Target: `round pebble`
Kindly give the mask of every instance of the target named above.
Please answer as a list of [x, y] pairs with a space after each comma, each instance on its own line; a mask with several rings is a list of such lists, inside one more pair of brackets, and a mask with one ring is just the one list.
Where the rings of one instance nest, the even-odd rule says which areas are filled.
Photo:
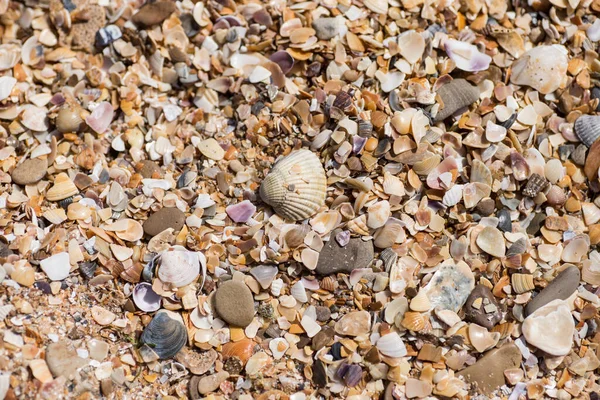
[[31, 185], [36, 183], [43, 179], [46, 174], [47, 170], [47, 161], [39, 158], [35, 158], [33, 159], [29, 159], [25, 161], [20, 164], [12, 171], [11, 176], [14, 183], [21, 185]]
[[252, 294], [248, 287], [244, 283], [236, 281], [227, 281], [219, 286], [214, 296], [214, 303], [216, 311], [221, 318], [230, 324], [235, 326], [244, 327], [248, 326], [252, 321], [254, 317], [254, 302]]
[[175, 207], [166, 207], [159, 210], [153, 214], [144, 222], [143, 227], [145, 233], [150, 236], [155, 236], [167, 229], [172, 227], [174, 231], [178, 231], [183, 228], [185, 221], [185, 214]]

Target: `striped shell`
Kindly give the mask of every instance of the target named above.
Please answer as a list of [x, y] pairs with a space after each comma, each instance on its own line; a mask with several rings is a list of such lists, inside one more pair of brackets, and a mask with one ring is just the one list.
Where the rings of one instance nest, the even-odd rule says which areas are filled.
[[437, 94], [443, 103], [440, 108], [435, 118], [435, 122], [442, 121], [452, 115], [459, 110], [472, 104], [479, 99], [479, 89], [463, 79], [456, 79], [442, 86], [437, 90]]
[[515, 292], [519, 294], [527, 292], [535, 289], [535, 287], [533, 279], [533, 275], [529, 274], [524, 274], [516, 273], [511, 276], [512, 287]]
[[327, 184], [325, 173], [320, 161], [316, 155], [308, 150], [303, 149], [293, 152], [275, 164], [261, 185], [260, 190], [260, 195], [263, 201], [273, 207], [276, 213], [288, 220], [298, 220], [305, 219], [315, 214], [324, 203], [326, 194]]
[[600, 136], [600, 116], [582, 115], [575, 121], [574, 128], [576, 134], [579, 138], [586, 146], [590, 147]]

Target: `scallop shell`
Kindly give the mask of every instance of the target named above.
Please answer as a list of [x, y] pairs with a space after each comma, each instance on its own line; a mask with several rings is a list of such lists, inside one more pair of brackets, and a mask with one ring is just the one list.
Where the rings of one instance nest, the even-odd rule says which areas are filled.
[[530, 197], [536, 197], [539, 192], [544, 190], [549, 185], [545, 178], [540, 175], [534, 172], [529, 178], [523, 190], [523, 195]]
[[161, 297], [153, 291], [151, 283], [143, 282], [136, 285], [133, 291], [132, 297], [135, 304], [139, 309], [145, 312], [152, 312], [156, 311], [160, 309], [161, 301]]
[[367, 225], [367, 216], [368, 215], [364, 214], [348, 222], [346, 226], [348, 230], [356, 234], [364, 236], [369, 236], [369, 229]]
[[424, 290], [420, 290], [415, 297], [411, 300], [410, 305], [410, 309], [413, 311], [422, 312], [426, 312], [431, 309], [432, 305], [425, 291]]
[[265, 265], [261, 265], [252, 269], [249, 273], [256, 279], [263, 289], [268, 289], [276, 275], [278, 271], [277, 267]]
[[54, 181], [54, 185], [47, 191], [46, 195], [47, 201], [59, 201], [75, 195], [79, 192], [77, 188], [73, 182], [66, 173], [61, 173], [56, 176]]
[[394, 358], [404, 357], [407, 354], [407, 350], [401, 338], [397, 332], [393, 332], [380, 337], [376, 344], [376, 346], [380, 353], [386, 356]]
[[585, 260], [582, 264], [582, 278], [585, 282], [595, 286], [600, 286], [600, 264], [595, 260]]
[[276, 297], [280, 296], [282, 290], [284, 285], [284, 283], [282, 279], [275, 279], [271, 284], [271, 291], [272, 295]]
[[493, 182], [491, 171], [489, 169], [483, 162], [477, 159], [474, 159], [471, 167], [470, 182], [475, 183], [477, 182], [485, 184], [491, 187]]
[[19, 61], [21, 57], [20, 47], [13, 44], [2, 44], [0, 47], [0, 69], [1, 71], [13, 68]]
[[160, 265], [157, 271], [158, 278], [163, 282], [177, 288], [185, 286], [195, 281], [199, 277], [201, 264], [205, 270], [206, 261], [203, 253], [189, 251], [184, 249], [175, 249], [164, 252], [160, 255]]
[[417, 175], [424, 176], [429, 174], [435, 168], [440, 164], [441, 160], [440, 156], [436, 155], [433, 155], [415, 163], [414, 164], [412, 169]]
[[485, 328], [479, 325], [475, 324], [470, 324], [468, 330], [469, 340], [474, 348], [479, 352], [483, 352], [488, 349], [496, 345], [500, 338], [501, 334], [498, 332], [490, 332]]
[[174, 357], [188, 341], [187, 330], [180, 315], [167, 310], [161, 310], [156, 313], [154, 317], [146, 327], [143, 332], [140, 338], [141, 342], [151, 346], [160, 359], [166, 359]]
[[59, 132], [64, 133], [78, 132], [82, 129], [84, 125], [84, 121], [81, 115], [81, 110], [79, 106], [71, 104], [64, 104], [60, 109], [57, 115], [55, 123], [57, 128]]
[[392, 249], [388, 248], [384, 250], [380, 253], [380, 258], [383, 262], [384, 267], [386, 272], [389, 272], [391, 268], [396, 262], [398, 258], [398, 254]]
[[332, 292], [338, 287], [338, 283], [336, 278], [332, 276], [327, 276], [321, 280], [320, 285], [321, 289], [331, 292]]
[[463, 189], [464, 185], [455, 185], [445, 193], [443, 197], [443, 204], [449, 207], [451, 207], [457, 204], [461, 201], [463, 194]]
[[443, 104], [442, 104], [434, 120], [434, 122], [442, 121], [455, 113], [461, 109], [467, 107], [475, 102], [479, 99], [479, 89], [463, 79], [456, 79], [442, 86], [437, 90], [437, 94], [440, 98]]
[[401, 325], [407, 329], [414, 332], [419, 332], [425, 329], [428, 322], [425, 317], [420, 313], [418, 312], [406, 311], [402, 320]]
[[533, 279], [533, 275], [527, 274], [516, 273], [511, 276], [511, 281], [512, 287], [515, 292], [519, 294], [527, 292], [533, 290], [535, 287]]
[[260, 188], [260, 195], [263, 201], [272, 206], [276, 213], [289, 220], [298, 220], [308, 218], [315, 214], [324, 203], [327, 189], [327, 184], [325, 172], [318, 157], [308, 150], [303, 149], [294, 152], [277, 162], [263, 181]]
[[306, 290], [302, 282], [298, 281], [291, 287], [290, 291], [291, 295], [299, 302], [302, 303], [306, 303], [308, 300], [308, 296], [306, 292]]

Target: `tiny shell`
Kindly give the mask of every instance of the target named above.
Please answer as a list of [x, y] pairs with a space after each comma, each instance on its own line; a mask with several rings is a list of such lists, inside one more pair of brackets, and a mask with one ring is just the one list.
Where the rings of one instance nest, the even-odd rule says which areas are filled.
[[591, 147], [596, 141], [600, 136], [600, 116], [593, 115], [582, 115], [575, 121], [574, 128], [575, 132], [578, 137], [586, 146]]
[[512, 73], [510, 78], [512, 83], [518, 85], [527, 85], [537, 90], [543, 94], [548, 94], [553, 92], [559, 88], [566, 76], [568, 64], [567, 50], [561, 45], [543, 45], [534, 47], [526, 52], [517, 60], [512, 65]]
[[428, 320], [427, 322], [425, 318], [421, 313], [409, 311], [405, 313], [401, 323], [403, 327], [411, 331], [418, 332], [422, 331], [426, 327]]
[[239, 203], [231, 205], [226, 208], [226, 212], [231, 219], [235, 222], [240, 223], [246, 223], [252, 216], [256, 212], [256, 208], [249, 200], [245, 200]]
[[161, 297], [153, 291], [151, 283], [143, 282], [138, 284], [137, 284], [133, 291], [132, 297], [135, 304], [139, 309], [145, 312], [152, 312], [156, 311], [160, 309], [161, 301]]
[[50, 201], [59, 201], [75, 195], [79, 192], [77, 188], [73, 182], [66, 173], [61, 173], [56, 176], [54, 181], [54, 185], [50, 188], [46, 194], [46, 198]]
[[389, 357], [396, 358], [403, 357], [407, 354], [407, 350], [403, 342], [398, 333], [394, 332], [383, 336], [377, 341], [376, 346], [379, 351], [383, 354]]
[[561, 257], [563, 261], [571, 263], [577, 263], [581, 262], [582, 257], [588, 253], [590, 245], [588, 237], [578, 236], [573, 239], [565, 246]]
[[275, 279], [271, 284], [271, 292], [273, 295], [273, 296], [277, 297], [280, 295], [283, 288], [284, 284], [283, 280], [278, 278], [279, 279]]
[[590, 253], [590, 259], [583, 261], [582, 266], [582, 280], [592, 285], [596, 286], [600, 285], [600, 265], [598, 262], [598, 258], [592, 258], [592, 255]]
[[299, 302], [302, 303], [306, 303], [308, 300], [308, 296], [304, 287], [304, 286], [301, 281], [297, 281], [291, 288], [290, 291], [291, 295]]
[[324, 169], [316, 155], [308, 150], [298, 150], [278, 161], [273, 167], [260, 186], [260, 196], [265, 202], [273, 207], [276, 213], [289, 220], [296, 220], [305, 219], [315, 214], [324, 203], [327, 185]]
[[134, 242], [142, 238], [144, 233], [142, 225], [137, 221], [132, 219], [124, 218], [126, 219], [121, 219], [111, 224], [103, 226], [106, 231], [113, 231], [120, 239], [132, 242]]
[[78, 132], [82, 129], [84, 121], [81, 115], [82, 110], [79, 106], [72, 104], [66, 103], [68, 104], [63, 105], [58, 112], [55, 123], [58, 131], [63, 133]]
[[276, 276], [278, 271], [277, 267], [273, 266], [266, 265], [262, 265], [251, 269], [250, 274], [256, 279], [263, 289], [268, 289]]

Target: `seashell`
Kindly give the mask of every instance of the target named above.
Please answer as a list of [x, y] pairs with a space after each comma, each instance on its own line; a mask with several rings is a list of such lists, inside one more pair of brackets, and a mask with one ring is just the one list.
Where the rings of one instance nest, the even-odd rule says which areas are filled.
[[268, 289], [276, 275], [278, 271], [277, 267], [266, 265], [262, 265], [254, 268], [249, 273], [256, 279], [263, 289]]
[[494, 347], [498, 342], [500, 338], [501, 334], [498, 332], [490, 332], [485, 328], [479, 325], [475, 324], [470, 324], [468, 330], [469, 340], [471, 344], [477, 351], [481, 353], [490, 348]]
[[475, 45], [457, 40], [453, 39], [447, 39], [444, 44], [444, 48], [450, 59], [452, 59], [456, 65], [456, 67], [464, 71], [473, 72], [487, 70], [491, 61], [491, 57], [484, 53], [481, 53]]
[[441, 161], [441, 157], [437, 155], [433, 155], [415, 163], [414, 163], [413, 167], [413, 171], [418, 175], [422, 176], [427, 175], [435, 168], [439, 165]]
[[476, 239], [476, 243], [479, 248], [485, 252], [495, 257], [504, 257], [506, 248], [504, 238], [502, 234], [499, 230], [495, 228], [490, 226], [486, 226], [479, 234]]
[[422, 313], [416, 312], [408, 311], [405, 312], [402, 320], [401, 325], [407, 329], [414, 332], [419, 332], [425, 329], [428, 323]]
[[582, 278], [585, 282], [590, 284], [594, 286], [600, 286], [600, 264], [597, 259], [590, 259], [583, 261], [582, 266]]
[[343, 379], [345, 385], [349, 387], [353, 387], [359, 384], [362, 378], [362, 368], [358, 365], [352, 365], [343, 362], [336, 371], [336, 375], [340, 380]]
[[528, 197], [536, 197], [538, 193], [544, 190], [549, 185], [545, 178], [540, 175], [534, 172], [529, 178], [522, 193]]
[[90, 261], [86, 262], [81, 262], [79, 265], [79, 269], [83, 277], [87, 279], [92, 279], [94, 276], [95, 272], [97, 268], [97, 263], [94, 261]]
[[69, 103], [65, 103], [59, 110], [55, 122], [56, 127], [60, 133], [66, 133], [79, 132], [84, 126], [84, 121], [81, 116], [82, 110], [80, 106]]
[[260, 186], [260, 195], [263, 201], [272, 206], [276, 213], [285, 218], [291, 220], [305, 219], [315, 214], [324, 203], [327, 187], [325, 172], [318, 157], [308, 150], [303, 149], [294, 152], [280, 160], [275, 164]]
[[389, 218], [385, 225], [377, 231], [374, 235], [374, 241], [373, 243], [376, 247], [384, 249], [388, 248], [392, 246], [396, 243], [401, 243], [405, 241], [406, 237], [403, 226], [401, 221], [394, 218]]
[[75, 195], [79, 192], [77, 188], [73, 182], [66, 173], [60, 173], [55, 178], [53, 186], [47, 191], [46, 195], [47, 201], [59, 201]]
[[8, 76], [3, 76], [1, 77], [0, 78], [0, 100], [4, 100], [8, 98], [10, 95], [17, 81], [15, 78]]
[[308, 296], [306, 292], [305, 288], [302, 282], [301, 281], [297, 281], [294, 285], [292, 285], [290, 289], [290, 293], [298, 302], [302, 303], [306, 303], [308, 300]]
[[337, 227], [341, 223], [342, 219], [341, 215], [337, 210], [332, 210], [319, 213], [310, 219], [309, 223], [314, 231], [321, 235], [328, 233]]
[[582, 257], [588, 253], [590, 246], [589, 239], [585, 236], [577, 236], [568, 243], [564, 248], [561, 257], [563, 261], [570, 263], [577, 263], [581, 262]]
[[384, 15], [387, 14], [388, 10], [388, 1], [386, 0], [365, 0], [363, 3], [367, 8], [375, 13]]
[[524, 254], [527, 250], [527, 240], [523, 238], [522, 238], [520, 239], [519, 239], [510, 246], [507, 251], [506, 256], [509, 257], [516, 255]]
[[204, 272], [206, 268], [206, 259], [202, 253], [189, 251], [183, 248], [177, 248], [164, 252], [160, 254], [160, 265], [157, 271], [158, 278], [164, 283], [176, 288], [185, 286], [195, 281], [198, 277], [200, 273], [200, 266]]
[[306, 236], [311, 229], [309, 225], [305, 224], [296, 225], [285, 233], [284, 238], [286, 244], [289, 248], [293, 249], [303, 244]]
[[455, 185], [445, 193], [442, 200], [443, 204], [449, 207], [451, 207], [457, 204], [461, 201], [463, 194], [463, 187], [466, 185]]
[[153, 312], [159, 310], [161, 305], [161, 297], [156, 293], [154, 291], [151, 284], [146, 282], [141, 283], [137, 284], [133, 291], [132, 297], [135, 304], [139, 309], [145, 312]]
[[427, 295], [424, 290], [420, 290], [415, 297], [411, 300], [410, 305], [410, 309], [413, 311], [422, 312], [426, 312], [430, 310], [432, 306], [430, 301]]
[[380, 353], [386, 356], [394, 358], [404, 357], [407, 354], [407, 350], [401, 338], [397, 332], [393, 332], [380, 337], [376, 344], [376, 346]]
[[256, 211], [256, 207], [249, 200], [245, 200], [241, 202], [236, 204], [226, 207], [226, 212], [233, 221], [237, 223], [246, 223], [252, 216]]
[[479, 99], [479, 89], [463, 79], [456, 79], [444, 85], [437, 90], [437, 94], [441, 100], [440, 108], [434, 119], [434, 122], [440, 122], [462, 109], [471, 105]]
[[106, 231], [113, 231], [120, 239], [132, 242], [139, 240], [143, 237], [144, 233], [142, 225], [137, 221], [132, 219], [124, 218], [126, 219], [121, 219], [111, 224], [103, 226]]
[[522, 331], [525, 338], [528, 343], [551, 355], [560, 356], [564, 356], [570, 352], [573, 341], [573, 334], [575, 330], [575, 326], [567, 300], [556, 299], [541, 307], [527, 317], [522, 324]]
[[57, 225], [67, 220], [67, 216], [64, 209], [62, 208], [58, 208], [56, 209], [49, 209], [45, 211], [42, 215], [43, 217], [51, 223]]
[[489, 169], [483, 162], [475, 158], [471, 166], [470, 183], [476, 183], [476, 182], [485, 184], [491, 187], [493, 182], [491, 171]]
[[404, 186], [401, 179], [393, 175], [389, 172], [387, 170], [384, 174], [383, 185], [384, 193], [391, 195], [399, 196], [401, 197], [405, 195], [405, 191]]
[[354, 219], [347, 222], [346, 228], [352, 232], [364, 236], [369, 236], [369, 228], [367, 225], [367, 216], [368, 215], [364, 214]]
[[274, 279], [270, 286], [272, 295], [276, 297], [280, 296], [282, 290], [284, 286], [284, 283], [282, 279]]
[[454, 157], [448, 157], [437, 166], [428, 174], [427, 179], [427, 185], [431, 188], [440, 190], [449, 188], [458, 176], [458, 165]]
[[27, 128], [34, 131], [39, 132], [44, 132], [49, 130], [47, 115], [47, 109], [38, 107], [31, 105], [23, 105], [24, 111], [21, 116], [21, 123]]
[[501, 125], [497, 125], [490, 120], [489, 119], [486, 125], [485, 136], [488, 141], [493, 143], [497, 143], [502, 141], [506, 138], [507, 132], [507, 128]]
[[592, 225], [600, 221], [600, 208], [593, 203], [585, 202], [581, 204], [582, 213], [583, 213], [585, 223], [587, 226]]
[[556, 185], [552, 185], [546, 194], [545, 194], [548, 204], [552, 206], [561, 206], [567, 201], [567, 197], [563, 189]]
[[142, 263], [138, 262], [133, 262], [130, 266], [124, 269], [119, 275], [122, 279], [126, 281], [131, 283], [135, 283], [139, 282], [143, 271], [144, 271], [144, 267]]
[[516, 273], [511, 275], [511, 284], [514, 291], [519, 294], [527, 292], [535, 289], [535, 287], [533, 279], [533, 275], [529, 274], [524, 274]]
[[11, 69], [18, 63], [21, 57], [21, 50], [19, 46], [12, 44], [2, 44], [0, 47], [0, 71]]
[[561, 45], [542, 45], [534, 47], [526, 52], [517, 60], [512, 65], [512, 71], [510, 79], [511, 83], [518, 85], [526, 85], [531, 87], [544, 94], [552, 93], [560, 87], [566, 75], [568, 64], [567, 50]]
[[477, 182], [475, 183], [469, 183], [464, 185], [463, 192], [463, 197], [465, 208], [469, 209], [474, 207], [483, 199], [490, 196], [491, 192], [491, 187], [486, 184]]
[[390, 204], [387, 200], [383, 200], [372, 205], [368, 207], [367, 212], [367, 225], [369, 228], [376, 229], [382, 227], [387, 221], [391, 215]]
[[530, 168], [525, 158], [521, 154], [516, 151], [512, 151], [510, 155], [511, 167], [513, 171], [513, 175], [517, 181], [521, 181], [526, 180], [530, 176], [531, 172]]
[[39, 63], [42, 59], [44, 51], [43, 46], [38, 42], [38, 38], [36, 36], [32, 36], [22, 45], [21, 52], [21, 59], [25, 65], [35, 65]]
[[272, 54], [269, 58], [270, 60], [278, 65], [283, 73], [284, 74], [288, 74], [292, 69], [294, 65], [294, 59], [289, 53], [284, 50], [280, 50]]
[[332, 292], [338, 287], [338, 283], [336, 278], [332, 276], [328, 276], [324, 278], [323, 278], [320, 283], [320, 288], [327, 291]]
[[105, 132], [110, 125], [114, 116], [114, 110], [110, 102], [104, 101], [106, 102], [102, 102], [95, 107], [91, 114], [86, 117], [85, 120], [88, 126], [93, 129], [96, 133], [100, 134]]
[[274, 338], [276, 339], [272, 339], [269, 343], [269, 348], [271, 351], [274, 359], [277, 360], [281, 359], [285, 353], [289, 348], [290, 347], [288, 341], [283, 338]]
[[188, 341], [187, 330], [180, 315], [167, 310], [161, 310], [156, 313], [154, 317], [146, 327], [142, 333], [139, 341], [150, 346], [160, 359], [166, 359], [174, 357]]
[[14, 306], [10, 304], [6, 305], [0, 306], [0, 321], [4, 321], [5, 318], [9, 315], [12, 310], [14, 310]]
[[389, 272], [391, 268], [394, 264], [396, 264], [398, 258], [398, 254], [393, 250], [391, 248], [387, 248], [380, 253], [380, 258], [383, 262], [384, 266], [386, 272]]

